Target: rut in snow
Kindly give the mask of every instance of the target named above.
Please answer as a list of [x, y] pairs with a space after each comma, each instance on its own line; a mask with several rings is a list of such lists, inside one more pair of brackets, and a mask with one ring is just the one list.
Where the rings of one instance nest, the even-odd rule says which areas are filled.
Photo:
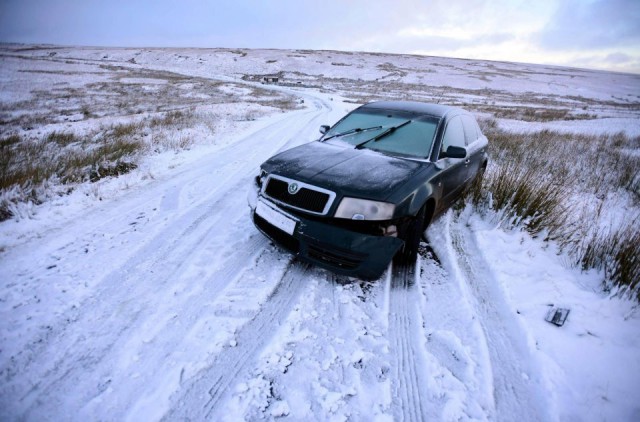
[[472, 232], [460, 223], [450, 225], [451, 241], [454, 261], [460, 270], [460, 281], [466, 285], [485, 336], [490, 359], [493, 378], [496, 419], [500, 421], [510, 421], [516, 418], [525, 421], [542, 421], [551, 419], [546, 403], [543, 382], [540, 378], [539, 371], [531, 357], [524, 335], [507, 304], [504, 295], [483, 258], [482, 253], [476, 245]]
[[310, 266], [293, 260], [286, 272], [271, 295], [255, 317], [242, 327], [236, 336], [234, 346], [229, 346], [220, 352], [213, 364], [202, 372], [197, 380], [191, 384], [177, 400], [175, 405], [169, 413], [165, 415], [164, 420], [188, 419], [203, 420], [215, 420], [215, 412], [224, 397], [230, 394], [229, 388], [237, 380], [241, 373], [251, 367], [250, 363], [270, 340], [275, 331], [274, 327], [280, 326], [290, 312], [305, 284], [305, 276], [309, 270]]
[[[210, 300], [235, 279], [268, 243], [261, 235], [247, 236], [246, 189], [258, 165], [264, 158], [288, 144], [306, 137], [296, 136], [310, 131], [310, 124], [317, 124], [319, 109], [303, 115], [293, 115], [259, 130], [216, 153], [215, 159], [202, 160], [167, 179], [150, 185], [145, 193], [125, 196], [111, 207], [96, 209], [82, 219], [71, 222], [57, 233], [51, 233], [36, 247], [41, 256], [56, 255], [62, 260], [54, 267], [66, 277], [95, 284], [92, 293], [60, 315], [53, 324], [25, 339], [22, 347], [3, 371], [22, 374], [14, 382], [27, 377], [33, 380], [28, 390], [7, 383], [4, 391], [11, 391], [10, 407], [12, 413], [29, 417], [55, 413], [55, 409], [64, 408], [77, 411], [88, 402], [98, 402], [101, 395], [120, 380], [128, 386], [143, 384], [144, 379], [122, 378], [113, 365], [114, 356], [127, 356], [131, 341], [159, 331], [161, 327], [183, 324], [185, 318], [197, 314], [199, 302]], [[178, 317], [171, 320], [157, 312], [167, 303], [177, 303], [181, 300], [171, 297], [174, 287], [183, 288], [203, 275], [192, 270], [208, 258], [216, 258], [218, 265], [210, 264], [203, 270], [210, 289], [198, 298], [182, 296], [185, 312], [176, 311]], [[112, 415], [118, 415], [128, 408], [135, 396], [123, 394], [119, 400], [110, 403]], [[179, 343], [179, 330], [156, 339], [169, 350]], [[215, 248], [222, 238], [226, 251], [230, 246], [236, 251], [228, 259], [220, 258], [222, 248]], [[40, 268], [23, 265], [25, 272], [16, 265], [20, 277], [27, 278], [32, 270], [37, 275]], [[163, 361], [156, 350], [144, 362]], [[100, 259], [92, 259], [93, 250], [103, 250]], [[216, 233], [224, 226], [227, 233], [222, 237]], [[128, 251], [122, 254], [115, 239]], [[15, 249], [16, 256], [30, 256]], [[61, 391], [77, 392], [73, 394], [57, 394]], [[78, 244], [89, 245], [85, 251]], [[153, 378], [163, 376], [157, 371]]]
[[[171, 294], [171, 283], [180, 278], [196, 256], [195, 250], [203, 244], [203, 240], [216, 228], [217, 219], [206, 219], [201, 217], [209, 215], [211, 207], [223, 206], [217, 202], [203, 204], [185, 215], [180, 221], [191, 222], [185, 227], [178, 223], [171, 230], [163, 231], [155, 240], [139, 250], [126, 264], [107, 276], [101, 284], [101, 289], [80, 306], [74, 309], [75, 314], [67, 314], [67, 322], [56, 326], [50, 333], [52, 338], [56, 338], [55, 345], [75, 352], [54, 360], [52, 368], [46, 368], [46, 374], [21, 401], [29, 414], [35, 410], [29, 404], [43, 396], [51, 395], [54, 391], [78, 385], [87, 371], [103, 371], [108, 362], [107, 357], [126, 349], [130, 337], [125, 334], [137, 332], [146, 325], [162, 323], [162, 318], [154, 320], [153, 304], [143, 299], [151, 296], [146, 289], [151, 287], [158, 292], [165, 290], [165, 297]], [[179, 316], [170, 321], [173, 326], [189, 319], [201, 308], [192, 300], [209, 301], [237, 276], [267, 244], [266, 240], [257, 234], [242, 243], [241, 251], [223, 263], [221, 267], [208, 281], [207, 294], [188, 298], [191, 302]], [[180, 343], [180, 331], [176, 330], [160, 338], [155, 346], [165, 345], [164, 350], [170, 350]], [[23, 365], [30, 368], [31, 360], [47, 351], [34, 348]], [[84, 393], [88, 400], [100, 394], [100, 387], [96, 386], [96, 390], [85, 388]], [[93, 332], [91, 348], [86, 346], [87, 332]], [[138, 281], [151, 277], [155, 280], [152, 284]], [[145, 362], [161, 358], [163, 356], [150, 356]], [[118, 335], [109, 337], [99, 333], [118, 333]], [[39, 404], [45, 409], [48, 405], [46, 401]], [[196, 230], [201, 232], [196, 236], [190, 234]], [[162, 297], [160, 292], [153, 295]], [[78, 326], [86, 327], [79, 331]]]
[[415, 281], [416, 275], [416, 269], [415, 265], [393, 266], [390, 283], [389, 302], [389, 340], [391, 345], [393, 378], [392, 385], [392, 403], [394, 419], [400, 421], [411, 421], [434, 420], [433, 416], [425, 405], [427, 400], [427, 375], [424, 371], [424, 352], [420, 343], [425, 338], [421, 335], [422, 325], [417, 306], [418, 294]]

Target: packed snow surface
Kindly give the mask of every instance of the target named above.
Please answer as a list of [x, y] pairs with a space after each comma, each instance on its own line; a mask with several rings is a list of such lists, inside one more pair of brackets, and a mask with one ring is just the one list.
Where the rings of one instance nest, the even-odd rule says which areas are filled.
[[[333, 123], [355, 106], [336, 95], [306, 88], [273, 87], [304, 99], [304, 109], [269, 115], [245, 125], [230, 125], [215, 141], [178, 153], [163, 153], [148, 158], [131, 174], [97, 183], [41, 205], [30, 218], [0, 223], [0, 420], [368, 420], [631, 421], [640, 419], [640, 317], [637, 304], [601, 292], [602, 273], [577, 271], [551, 245], [517, 230], [506, 230], [469, 208], [445, 214], [431, 225], [415, 268], [389, 268], [380, 280], [367, 282], [341, 277], [298, 261], [272, 244], [255, 229], [249, 218], [245, 194], [261, 162], [275, 153], [318, 138], [318, 126]], [[244, 52], [212, 50], [198, 58], [196, 52], [166, 54], [159, 50], [98, 50], [66, 48], [49, 57], [67, 56], [76, 60], [105, 59], [142, 66], [237, 82], [221, 89], [233, 96], [246, 94], [235, 67]], [[558, 88], [543, 76], [532, 85], [515, 79], [505, 90], [551, 92]], [[543, 320], [552, 305], [571, 309], [567, 322], [560, 328]], [[301, 73], [313, 74], [314, 64], [304, 60], [311, 53], [289, 52]], [[470, 85], [482, 83], [458, 67], [459, 61], [439, 62]], [[384, 61], [369, 72], [350, 71], [371, 80], [390, 76]], [[607, 96], [591, 76], [584, 95]], [[380, 55], [354, 55], [364, 69]], [[123, 82], [153, 87], [161, 82], [134, 78]], [[556, 73], [571, 72], [578, 78], [587, 78], [580, 70], [547, 69]], [[532, 70], [508, 64], [522, 78]], [[339, 78], [352, 66], [333, 66]], [[395, 76], [421, 78], [436, 72], [408, 76], [399, 69]], [[271, 69], [263, 59], [254, 73]], [[488, 69], [490, 65], [469, 62], [469, 67]], [[19, 94], [3, 89], [3, 99]], [[243, 51], [250, 56], [270, 53]], [[435, 70], [439, 59], [429, 57]], [[1, 73], [3, 88], [8, 76]]]

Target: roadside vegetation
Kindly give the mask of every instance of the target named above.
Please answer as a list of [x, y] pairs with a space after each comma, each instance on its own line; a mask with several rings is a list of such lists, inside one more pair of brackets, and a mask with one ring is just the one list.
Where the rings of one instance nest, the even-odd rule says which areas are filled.
[[[197, 142], [206, 142], [214, 137], [221, 120], [230, 118], [219, 113], [198, 111], [194, 108], [189, 108], [151, 114], [137, 119], [127, 119], [122, 123], [99, 125], [80, 135], [71, 130], [49, 132], [45, 135], [23, 134], [0, 135], [0, 222], [15, 216], [22, 217], [28, 216], [33, 205], [38, 205], [53, 197], [71, 193], [79, 183], [96, 182], [106, 177], [123, 175], [138, 167], [140, 160], [148, 154], [187, 149]], [[260, 115], [254, 110], [233, 114], [237, 120], [253, 120]]]
[[640, 155], [640, 137], [631, 138], [622, 133], [612, 135], [594, 136], [562, 133], [545, 130], [529, 133], [515, 133], [500, 129], [494, 119], [483, 121], [483, 131], [490, 140], [491, 162], [481, 182], [474, 185], [466, 197], [482, 212], [490, 211], [504, 225], [510, 227], [522, 226], [534, 236], [553, 241], [572, 258], [574, 264], [583, 269], [597, 269], [604, 272], [607, 283], [605, 287], [621, 295], [628, 295], [640, 300]]
[[24, 203], [40, 204], [52, 195], [70, 193], [76, 184], [88, 181], [94, 182], [104, 177], [124, 174], [137, 167], [136, 162], [145, 145], [140, 136], [132, 136], [137, 129], [129, 125], [117, 125], [80, 137], [71, 132], [52, 132], [40, 138], [28, 138], [18, 135], [13, 135], [0, 139], [0, 222], [15, 215], [19, 206]]
[[0, 103], [0, 222], [13, 217], [21, 218], [31, 216], [34, 206], [54, 197], [69, 194], [81, 183], [98, 181], [106, 177], [123, 175], [139, 167], [142, 158], [154, 153], [187, 149], [195, 143], [210, 143], [220, 131], [238, 121], [251, 121], [267, 113], [299, 107], [297, 99], [289, 95], [246, 85], [162, 71], [104, 64], [60, 63], [50, 59], [41, 60], [22, 57], [20, 64], [6, 71], [13, 71], [16, 81], [27, 81], [18, 95], [8, 96]]

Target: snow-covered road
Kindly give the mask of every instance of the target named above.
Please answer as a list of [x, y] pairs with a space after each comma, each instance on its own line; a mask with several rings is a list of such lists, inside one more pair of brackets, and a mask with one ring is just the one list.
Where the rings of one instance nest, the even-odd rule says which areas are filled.
[[392, 268], [377, 282], [349, 280], [301, 263], [269, 243], [249, 222], [246, 191], [261, 162], [276, 152], [316, 138], [319, 125], [333, 122], [345, 112], [343, 103], [331, 101], [326, 95], [300, 92], [309, 108], [285, 114], [257, 124], [252, 133], [167, 172], [163, 175], [60, 224], [45, 224], [37, 236], [23, 238], [1, 255], [0, 328], [3, 340], [0, 355], [0, 407], [2, 420], [252, 420], [288, 417], [292, 420], [457, 420], [540, 421], [561, 419], [562, 413], [546, 393], [554, 380], [543, 376], [534, 340], [513, 311], [470, 225], [454, 221], [451, 212], [435, 222], [427, 232], [434, 251], [424, 250], [415, 268]]
[[[2, 259], [4, 284], [3, 307], [3, 332], [7, 335], [2, 344], [2, 408], [12, 415], [38, 419], [59, 415], [62, 408], [69, 417], [101, 415], [115, 420], [147, 413], [151, 408], [158, 417], [170, 408], [170, 395], [201, 370], [220, 360], [234, 333], [249, 322], [256, 325], [256, 314], [268, 305], [273, 307], [279, 292], [285, 292], [289, 302], [294, 300], [296, 265], [287, 271], [289, 258], [268, 247], [268, 241], [254, 229], [248, 218], [246, 191], [261, 161], [280, 150], [313, 138], [330, 109], [319, 99], [310, 110], [289, 114], [229, 146], [190, 164], [185, 168], [74, 219], [10, 250]], [[266, 316], [259, 331], [272, 332], [275, 321]], [[233, 380], [233, 372], [223, 377], [229, 385]], [[286, 317], [286, 310], [276, 306], [277, 313]]]

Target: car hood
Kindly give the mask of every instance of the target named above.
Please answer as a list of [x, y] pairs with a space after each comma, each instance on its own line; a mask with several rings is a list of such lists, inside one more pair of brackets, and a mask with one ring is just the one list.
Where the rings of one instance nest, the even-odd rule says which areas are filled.
[[347, 144], [334, 144], [316, 141], [280, 153], [266, 161], [262, 167], [265, 171], [328, 189], [345, 196], [354, 196], [372, 199], [384, 200], [423, 168], [425, 164], [420, 162], [387, 156], [370, 150], [362, 149], [358, 150]]

